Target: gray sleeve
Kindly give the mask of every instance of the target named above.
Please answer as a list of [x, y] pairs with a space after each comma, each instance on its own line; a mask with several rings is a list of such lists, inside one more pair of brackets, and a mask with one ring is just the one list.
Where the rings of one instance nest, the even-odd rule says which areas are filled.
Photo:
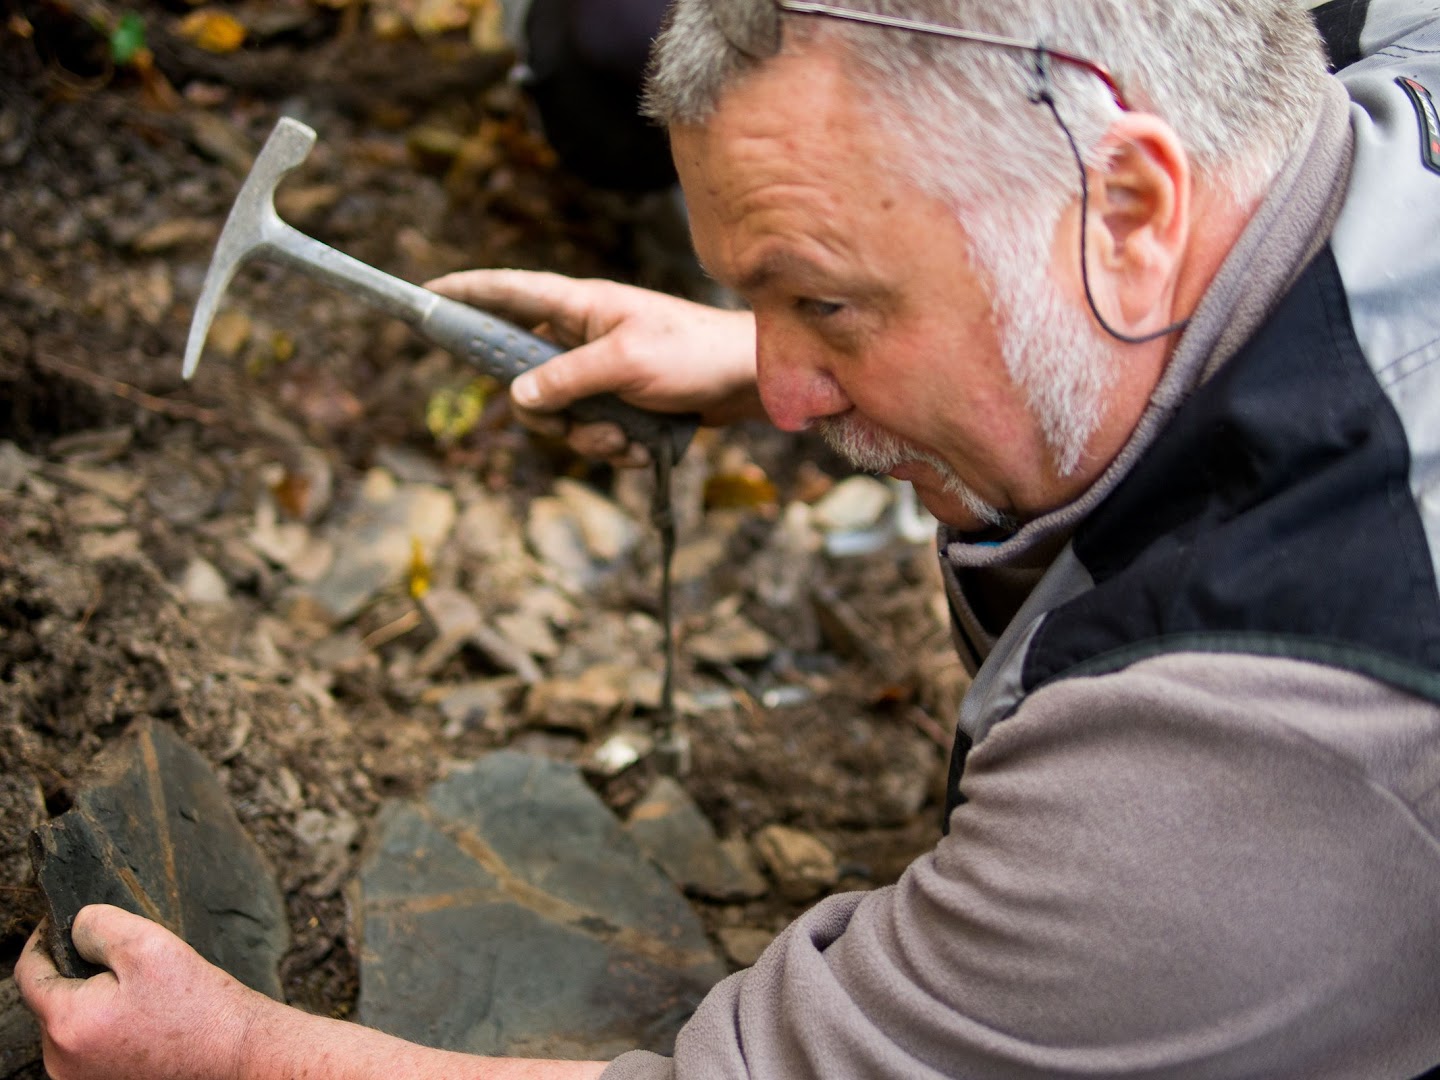
[[950, 834], [890, 888], [829, 898], [798, 919], [752, 967], [715, 987], [677, 1040], [674, 1059], [626, 1054], [603, 1078], [884, 1077], [1409, 1078], [1440, 1062], [1440, 852], [1440, 709], [1357, 676], [1295, 661], [1183, 654], [1146, 661], [1116, 675], [1064, 681], [1033, 695], [972, 752]]

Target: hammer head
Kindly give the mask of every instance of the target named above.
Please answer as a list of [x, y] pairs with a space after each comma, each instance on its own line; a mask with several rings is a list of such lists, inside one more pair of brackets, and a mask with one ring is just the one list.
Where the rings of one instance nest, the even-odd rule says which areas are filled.
[[234, 203], [219, 239], [196, 305], [187, 343], [182, 374], [189, 380], [198, 364], [206, 337], [222, 296], [237, 269], [247, 258], [263, 247], [283, 225], [274, 209], [273, 194], [280, 181], [306, 159], [316, 140], [316, 131], [291, 117], [282, 117], [262, 148]]

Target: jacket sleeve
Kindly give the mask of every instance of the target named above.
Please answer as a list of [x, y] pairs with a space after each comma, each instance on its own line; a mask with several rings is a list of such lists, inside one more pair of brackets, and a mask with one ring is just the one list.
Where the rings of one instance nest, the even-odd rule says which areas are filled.
[[984, 1077], [1414, 1077], [1440, 1060], [1440, 926], [1434, 916], [1440, 883], [1435, 821], [1440, 812], [1440, 709], [1358, 676], [1292, 660], [1177, 654], [1144, 662], [1117, 674], [1068, 680], [1037, 692], [972, 751], [950, 834], [887, 889], [829, 897], [796, 921], [752, 968], [717, 985], [679, 1036], [673, 1060], [637, 1053], [615, 1061], [604, 1078]]

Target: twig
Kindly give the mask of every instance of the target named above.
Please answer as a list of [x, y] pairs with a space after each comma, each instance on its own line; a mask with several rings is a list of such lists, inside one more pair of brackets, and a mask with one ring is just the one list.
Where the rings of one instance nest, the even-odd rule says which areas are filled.
[[367, 649], [375, 650], [416, 628], [420, 625], [421, 619], [419, 612], [412, 609], [394, 620], [380, 627], [363, 638], [362, 643]]
[[206, 425], [216, 425], [222, 420], [219, 410], [209, 409], [186, 402], [157, 397], [126, 383], [102, 375], [53, 356], [36, 354], [36, 362], [42, 367], [85, 383], [98, 390], [132, 402], [150, 411], [183, 419], [190, 419]]
[[921, 708], [913, 706], [908, 711], [909, 718], [914, 725], [942, 749], [947, 751], [953, 749], [954, 739], [953, 733], [947, 733], [940, 724]]
[[84, 634], [103, 597], [103, 586], [98, 583], [77, 627], [77, 633]]

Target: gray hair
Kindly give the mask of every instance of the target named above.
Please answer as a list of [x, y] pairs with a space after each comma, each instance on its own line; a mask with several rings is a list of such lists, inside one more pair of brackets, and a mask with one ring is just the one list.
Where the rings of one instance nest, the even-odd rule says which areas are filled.
[[[1031, 400], [1062, 476], [1078, 467], [1114, 377], [1096, 327], [1064, 306], [1036, 268], [1048, 265], [1056, 224], [1080, 187], [1073, 154], [1049, 109], [1032, 101], [1038, 78], [1034, 54], [814, 16], [783, 14], [786, 45], [832, 44], [840, 51], [878, 122], [895, 131], [902, 152], [891, 165], [955, 209], [969, 236], [971, 261], [988, 285], [1008, 367]], [[1324, 50], [1308, 15], [1295, 0], [841, 0], [850, 8], [1040, 42], [1096, 61], [1111, 71], [1133, 108], [1156, 113], [1177, 132], [1201, 181], [1239, 207], [1255, 204], [1312, 120], [1325, 75]], [[716, 25], [709, 0], [675, 0], [666, 29], [657, 41], [646, 93], [646, 113], [667, 125], [702, 122], [717, 106], [724, 91], [758, 64], [731, 46]], [[1098, 163], [1097, 145], [1118, 111], [1102, 81], [1075, 65], [1051, 61], [1047, 72], [1058, 110], [1090, 165]], [[773, 0], [718, 0], [731, 3], [770, 4]]]
[[[1099, 62], [1111, 71], [1135, 107], [1156, 113], [1174, 127], [1200, 173], [1243, 205], [1256, 197], [1281, 166], [1297, 136], [1307, 129], [1324, 74], [1324, 52], [1309, 17], [1295, 0], [843, 0], [845, 7], [1043, 42]], [[871, 93], [878, 119], [898, 127], [915, 152], [925, 185], [963, 205], [983, 204], [998, 195], [1058, 188], [1073, 197], [1075, 165], [1049, 112], [1028, 100], [1035, 86], [1034, 58], [1026, 53], [789, 12], [780, 17], [789, 42], [826, 38], [840, 43], [857, 79]], [[722, 37], [706, 0], [676, 0], [655, 50], [646, 98], [646, 112], [665, 124], [702, 122], [715, 107], [728, 83], [756, 65]], [[1049, 68], [1062, 114], [1087, 153], [1114, 117], [1115, 107], [1099, 79], [1071, 65], [1053, 62]], [[720, 0], [731, 3], [770, 4], [773, 0]]]

